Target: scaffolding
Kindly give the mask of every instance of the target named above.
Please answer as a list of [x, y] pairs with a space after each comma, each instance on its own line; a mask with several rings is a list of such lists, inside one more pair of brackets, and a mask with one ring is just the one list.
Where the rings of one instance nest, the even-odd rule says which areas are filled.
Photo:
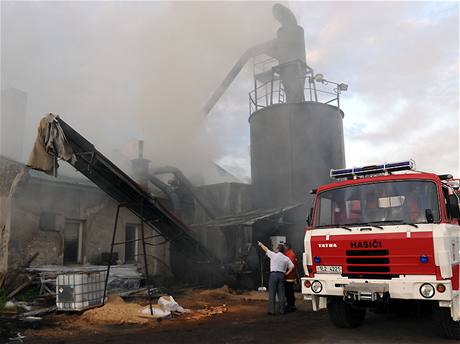
[[293, 61], [280, 65], [277, 59], [264, 55], [260, 55], [253, 58], [254, 89], [248, 94], [249, 104], [249, 115], [263, 108], [277, 104], [282, 104], [286, 103], [286, 93], [280, 73], [280, 70], [288, 65], [293, 65], [298, 66], [298, 70], [305, 72], [299, 73], [300, 77], [296, 78], [303, 85], [304, 101], [318, 102], [333, 105], [340, 109], [340, 95], [346, 85], [327, 80], [320, 74], [315, 75], [313, 69], [300, 60]]

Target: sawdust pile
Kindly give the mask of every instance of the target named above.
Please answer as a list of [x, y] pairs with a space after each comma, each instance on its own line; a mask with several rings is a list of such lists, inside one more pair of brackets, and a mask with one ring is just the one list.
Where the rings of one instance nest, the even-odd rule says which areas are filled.
[[121, 325], [124, 324], [144, 324], [148, 322], [148, 318], [141, 317], [141, 311], [143, 306], [133, 303], [126, 303], [122, 298], [118, 296], [110, 296], [108, 301], [103, 307], [88, 310], [81, 316], [81, 320], [93, 323], [105, 323]]
[[228, 310], [227, 306], [224, 304], [221, 306], [208, 306], [203, 309], [200, 309], [185, 318], [187, 320], [200, 320], [206, 318], [208, 318], [215, 315], [226, 313]]
[[207, 289], [192, 293], [195, 300], [208, 301], [222, 300], [231, 301], [268, 301], [268, 293], [264, 292], [252, 291], [248, 291], [243, 293], [239, 293], [232, 289], [227, 285], [222, 286], [224, 287], [213, 289]]
[[[179, 302], [184, 304], [193, 309], [192, 313], [184, 314], [173, 314], [173, 318], [181, 318], [185, 320], [204, 320], [228, 312], [229, 310], [228, 304], [234, 305], [235, 303], [239, 304], [248, 299], [254, 300], [261, 297], [256, 291], [253, 296], [251, 293], [239, 294], [226, 285], [220, 288], [200, 290], [190, 290], [185, 293]], [[82, 322], [94, 324], [114, 324], [118, 325], [127, 324], [146, 324], [151, 322], [151, 317], [142, 314], [142, 309], [145, 307], [138, 304], [125, 302], [121, 297], [112, 295], [104, 306], [86, 311], [80, 318]], [[153, 307], [162, 308], [158, 305], [153, 305]]]
[[236, 294], [236, 292], [227, 285], [224, 285], [223, 287], [215, 289], [208, 289], [200, 291], [197, 293], [197, 297], [201, 298], [205, 300], [212, 299], [223, 300], [225, 299], [230, 300], [234, 300], [242, 298], [240, 296]]

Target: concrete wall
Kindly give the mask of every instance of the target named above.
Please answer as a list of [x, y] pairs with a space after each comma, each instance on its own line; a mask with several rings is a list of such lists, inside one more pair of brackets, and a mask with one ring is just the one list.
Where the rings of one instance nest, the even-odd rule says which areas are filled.
[[13, 160], [0, 155], [0, 272], [6, 271], [7, 259], [8, 238], [9, 231], [6, 230], [10, 219], [10, 209], [9, 194], [11, 186], [17, 175], [22, 169], [23, 165]]
[[0, 272], [5, 272], [7, 269], [7, 262], [8, 240], [8, 233], [7, 229], [9, 222], [9, 201], [7, 197], [0, 196]]

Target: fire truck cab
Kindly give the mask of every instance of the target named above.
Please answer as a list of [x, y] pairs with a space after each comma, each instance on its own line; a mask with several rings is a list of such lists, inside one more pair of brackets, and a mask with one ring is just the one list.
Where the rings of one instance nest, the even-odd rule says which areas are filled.
[[303, 264], [306, 276], [302, 278], [302, 292], [306, 300], [311, 298], [314, 311], [327, 308], [331, 320], [338, 327], [354, 328], [362, 324], [367, 310], [383, 310], [399, 300], [408, 300], [412, 303], [432, 307], [441, 337], [460, 338], [459, 250], [460, 226], [460, 210], [458, 192], [458, 180], [453, 179], [451, 175], [439, 175], [415, 171], [415, 162], [410, 161], [340, 170], [331, 170], [331, 177], [340, 180], [311, 191], [315, 194], [314, 205], [308, 218], [304, 244]]

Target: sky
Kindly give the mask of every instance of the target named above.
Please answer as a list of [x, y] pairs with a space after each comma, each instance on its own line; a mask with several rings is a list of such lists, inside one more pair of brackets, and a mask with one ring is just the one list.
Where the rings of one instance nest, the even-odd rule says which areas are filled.
[[[418, 170], [459, 175], [459, 2], [342, 2], [338, 3], [294, 2], [289, 4], [306, 33], [307, 62], [315, 71], [320, 72], [328, 79], [349, 84], [348, 91], [341, 94], [341, 107], [345, 113], [344, 124], [346, 163], [349, 167], [370, 164], [415, 159]], [[238, 151], [229, 144], [232, 153], [223, 158], [224, 165], [229, 167], [236, 162], [240, 167], [239, 173], [244, 173], [249, 160], [248, 147], [240, 147]], [[235, 130], [241, 134], [240, 141], [246, 140], [249, 134], [243, 130]], [[234, 103], [237, 96], [233, 94], [227, 98], [228, 106]], [[239, 121], [234, 127], [241, 127]], [[241, 138], [243, 131], [247, 135]]]
[[[250, 62], [204, 121], [200, 109], [244, 51], [254, 45], [274, 38], [279, 25], [271, 15], [272, 2], [208, 2], [10, 2], [2, 1], [1, 9], [1, 89], [16, 88], [27, 92], [27, 110], [22, 160], [26, 158], [33, 141], [39, 118], [46, 112], [57, 113], [92, 142], [105, 154], [116, 161], [129, 151], [129, 140], [142, 139], [146, 141], [146, 157], [152, 160], [152, 165], [177, 165], [190, 174], [198, 173], [208, 161], [214, 160], [244, 181], [250, 178], [248, 93], [253, 85]], [[452, 173], [459, 176], [459, 2], [339, 2], [284, 2], [295, 14], [306, 35], [307, 64], [328, 79], [349, 84], [348, 90], [341, 95], [347, 166], [352, 166], [415, 159], [418, 169], [439, 173]]]

